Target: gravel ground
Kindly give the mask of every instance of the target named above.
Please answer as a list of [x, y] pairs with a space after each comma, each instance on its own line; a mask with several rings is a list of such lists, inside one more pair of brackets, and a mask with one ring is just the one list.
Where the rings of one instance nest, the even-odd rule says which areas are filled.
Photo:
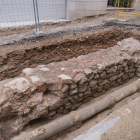
[[33, 36], [26, 38], [14, 40], [9, 41], [11, 42], [7, 41], [5, 41], [0, 43], [0, 46], [12, 44], [23, 44], [27, 42], [28, 42], [32, 41], [30, 42], [35, 43], [37, 41], [48, 40], [62, 37], [67, 36], [75, 35], [79, 35], [85, 32], [91, 31], [95, 31], [100, 29], [115, 28], [133, 29], [140, 30], [140, 25], [135, 24], [119, 23], [106, 23], [108, 24], [104, 24], [94, 25], [86, 27], [73, 29], [69, 29], [64, 31], [59, 31], [55, 33], [47, 34], [43, 35], [45, 36], [39, 37], [34, 36], [32, 37]]
[[73, 35], [77, 35], [85, 32], [108, 28], [117, 28], [119, 27], [127, 29], [140, 29], [140, 19], [138, 16], [130, 15], [121, 15], [120, 14], [119, 19], [126, 19], [126, 22], [122, 22], [120, 21], [116, 23], [106, 24], [103, 23], [103, 20], [112, 17], [112, 13], [105, 15], [101, 15], [92, 17], [88, 17], [72, 21], [59, 23], [55, 24], [50, 24], [42, 25], [41, 28], [43, 32], [44, 30], [45, 35], [42, 37], [36, 37], [36, 36], [32, 34], [33, 27], [27, 28], [16, 28], [5, 30], [0, 30], [0, 46], [18, 43], [19, 44], [23, 44], [23, 43], [31, 41], [34, 42], [43, 40], [48, 39], [48, 40], [60, 37], [68, 36]]

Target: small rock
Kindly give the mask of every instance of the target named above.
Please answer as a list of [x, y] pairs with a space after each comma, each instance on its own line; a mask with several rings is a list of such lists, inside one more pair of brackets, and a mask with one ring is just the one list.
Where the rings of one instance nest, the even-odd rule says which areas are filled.
[[31, 132], [34, 137], [36, 137], [44, 133], [45, 129], [37, 129]]
[[35, 84], [36, 84], [41, 81], [39, 77], [35, 76], [32, 76], [30, 77], [34, 85]]
[[32, 68], [27, 68], [23, 70], [22, 73], [23, 73], [27, 76], [33, 74], [34, 73], [34, 69]]
[[73, 83], [71, 84], [70, 85], [70, 89], [73, 89], [77, 88], [77, 84]]
[[112, 77], [108, 80], [113, 81], [117, 79], [117, 75]]
[[87, 77], [88, 77], [93, 73], [93, 78], [94, 76], [94, 75], [93, 71], [90, 69], [84, 69], [84, 71]]
[[65, 69], [66, 68], [61, 68], [61, 71], [64, 71]]
[[78, 88], [74, 88], [76, 89], [69, 90], [69, 95], [74, 95], [74, 94], [78, 93]]
[[63, 114], [68, 114], [69, 112], [69, 110], [64, 109], [63, 112]]
[[85, 74], [81, 73], [80, 73], [76, 74], [76, 75], [73, 80], [75, 83], [79, 83], [79, 85], [82, 85], [86, 83], [87, 82], [87, 78], [86, 78]]
[[64, 108], [63, 107], [62, 105], [61, 107], [57, 109], [57, 113], [62, 113]]
[[68, 85], [64, 85], [62, 89], [63, 94], [64, 93], [68, 91], [69, 87]]
[[107, 73], [115, 73], [117, 70], [117, 66], [114, 66], [110, 67], [107, 71]]
[[53, 111], [50, 111], [48, 115], [49, 117], [55, 115], [56, 114], [56, 110], [51, 110]]
[[66, 110], [71, 109], [72, 106], [71, 103], [67, 103], [65, 106], [65, 109], [68, 109]]
[[39, 65], [38, 67], [41, 71], [48, 72], [49, 72], [49, 69], [44, 66], [46, 65]]
[[89, 83], [90, 88], [91, 87], [94, 87], [97, 83], [97, 81], [95, 80], [91, 80]]
[[87, 85], [85, 86], [79, 87], [78, 90], [79, 92], [83, 92], [87, 90]]
[[108, 83], [108, 82], [107, 78], [106, 80], [104, 80], [98, 84], [101, 86], [102, 86]]
[[58, 77], [62, 82], [67, 84], [72, 83], [72, 78], [71, 77], [64, 74], [59, 75]]
[[78, 94], [79, 98], [83, 98], [83, 94], [81, 93]]
[[29, 81], [26, 79], [22, 77], [20, 78], [18, 78], [13, 80], [9, 82], [2, 87], [4, 87], [4, 91], [3, 89], [4, 93], [10, 90], [13, 90], [19, 93], [23, 93], [24, 92], [28, 89], [29, 89], [30, 85]]
[[78, 100], [78, 96], [76, 95], [74, 95], [73, 99], [76, 100]]

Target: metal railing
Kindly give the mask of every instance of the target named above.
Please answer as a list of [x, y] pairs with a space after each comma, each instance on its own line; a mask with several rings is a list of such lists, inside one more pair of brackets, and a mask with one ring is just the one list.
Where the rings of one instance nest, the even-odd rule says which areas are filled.
[[38, 5], [37, 0], [33, 0], [34, 13], [35, 19], [35, 21], [36, 33], [39, 29], [40, 32], [40, 27], [39, 18]]
[[139, 8], [140, 4], [140, 0], [136, 1], [138, 0], [132, 0], [134, 1], [130, 0], [125, 1], [127, 0], [118, 0], [117, 3], [117, 13], [116, 18], [118, 18], [119, 14], [119, 13], [124, 14], [139, 15], [140, 15], [139, 10], [140, 6]]
[[[79, 1], [75, 0], [0, 0], [0, 28], [16, 26], [24, 26], [28, 25], [35, 26], [35, 31], [40, 31], [40, 24], [52, 21], [54, 22], [61, 21], [68, 20], [85, 17], [88, 16], [93, 16], [108, 13], [107, 8], [114, 9], [115, 6], [118, 8], [115, 8], [117, 11], [117, 18], [120, 13], [131, 14], [139, 15], [139, 6], [140, 0], [89, 0], [83, 0]], [[115, 16], [115, 10], [114, 12], [114, 18]]]
[[40, 26], [39, 23], [42, 23], [46, 21], [56, 20], [60, 19], [62, 20], [66, 18], [65, 12], [66, 8], [66, 0], [0, 0], [0, 27], [6, 28], [4, 27], [22, 26], [31, 25], [35, 25], [36, 29], [36, 30], [40, 30]]

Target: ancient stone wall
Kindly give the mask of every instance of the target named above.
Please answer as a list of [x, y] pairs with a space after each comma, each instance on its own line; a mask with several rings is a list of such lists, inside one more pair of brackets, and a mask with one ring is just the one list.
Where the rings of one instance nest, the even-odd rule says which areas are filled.
[[19, 77], [12, 79], [5, 80], [0, 82], [0, 118], [2, 126], [0, 129], [7, 126], [15, 132], [20, 130], [28, 123], [32, 120], [42, 117], [53, 119], [59, 115], [66, 114], [77, 109], [81, 105], [105, 93], [109, 88], [117, 86], [129, 81], [130, 79], [139, 74], [140, 70], [139, 63], [140, 65], [140, 42], [132, 38], [129, 38], [117, 43], [117, 45], [111, 48], [110, 48], [86, 55], [80, 56], [77, 58], [70, 59], [67, 61], [51, 63], [47, 65], [40, 65], [36, 68], [28, 68], [24, 69], [22, 73]]

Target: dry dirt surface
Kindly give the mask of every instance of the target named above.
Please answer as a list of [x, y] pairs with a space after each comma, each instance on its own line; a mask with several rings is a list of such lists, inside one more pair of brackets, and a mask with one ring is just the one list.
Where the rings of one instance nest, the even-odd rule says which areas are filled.
[[[114, 13], [114, 11], [112, 12], [113, 11], [108, 11], [107, 14], [103, 15], [92, 16], [88, 17], [79, 18], [71, 21], [65, 21], [53, 23], [45, 23], [41, 24], [41, 30], [45, 33], [57, 32], [57, 31], [69, 29], [73, 29], [77, 27], [80, 27], [87, 26], [95, 24], [99, 24], [103, 23], [103, 20], [108, 18], [112, 18]], [[15, 27], [2, 29], [0, 31], [0, 37], [2, 37], [6, 36], [6, 37], [11, 35], [16, 34], [18, 35], [24, 33], [29, 33], [31, 36], [32, 30], [36, 27], [32, 26], [28, 26], [24, 27], [24, 26], [22, 27], [18, 27], [20, 28]], [[125, 20], [134, 19], [138, 17], [137, 15], [120, 14], [119, 13], [119, 17], [117, 18]]]
[[[95, 25], [99, 25], [102, 24], [104, 19], [112, 18], [113, 16], [113, 12], [109, 11], [104, 15], [100, 15], [88, 17], [80, 18], [70, 21], [65, 21], [54, 23], [45, 23], [41, 24], [41, 30], [46, 34], [44, 35], [52, 34], [58, 32], [69, 30], [73, 30], [73, 29], [86, 27]], [[32, 37], [36, 37], [35, 36], [33, 33], [34, 25], [32, 26], [22, 26], [18, 27], [4, 28], [0, 29], [0, 45], [4, 43], [5, 44], [7, 44], [11, 42], [14, 43], [21, 39], [28, 40], [28, 38]], [[119, 19], [128, 20], [134, 19], [139, 17], [140, 16], [124, 14], [119, 14]], [[135, 25], [136, 24], [139, 24], [139, 21], [135, 21]], [[134, 21], [133, 22], [130, 23], [133, 23]]]

